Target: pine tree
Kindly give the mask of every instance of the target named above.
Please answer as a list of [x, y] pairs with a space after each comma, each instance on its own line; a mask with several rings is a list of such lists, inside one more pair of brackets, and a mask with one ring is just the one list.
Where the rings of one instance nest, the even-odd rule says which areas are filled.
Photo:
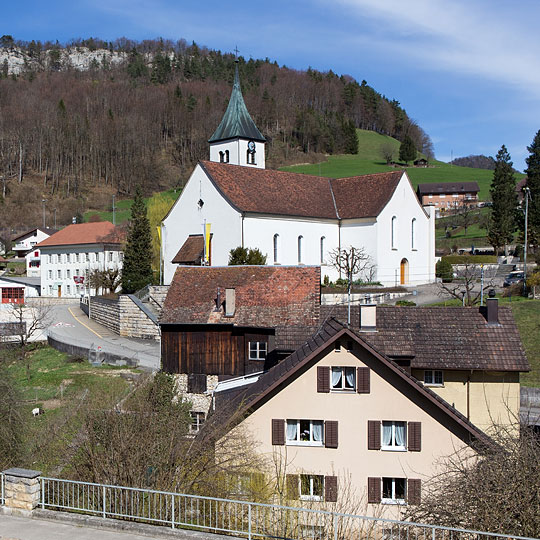
[[515, 210], [517, 206], [517, 199], [515, 191], [515, 179], [510, 156], [505, 146], [503, 144], [496, 157], [496, 162], [490, 192], [493, 204], [488, 231], [488, 239], [495, 250], [511, 242], [513, 238], [513, 234], [516, 225], [515, 220]]
[[415, 161], [417, 154], [417, 150], [413, 140], [409, 135], [405, 135], [405, 136], [400, 146], [399, 157], [400, 161], [404, 161], [407, 165], [409, 161]]
[[150, 225], [147, 215], [147, 210], [142, 195], [141, 186], [137, 186], [134, 201], [132, 206], [122, 272], [122, 288], [124, 293], [132, 293], [144, 287], [152, 282], [153, 276], [151, 264], [152, 260], [152, 245]]
[[531, 154], [526, 158], [527, 169], [524, 171], [527, 175], [527, 186], [530, 191], [530, 196], [528, 210], [528, 239], [530, 243], [536, 247], [540, 245], [540, 129], [535, 136], [531, 145], [526, 148]]

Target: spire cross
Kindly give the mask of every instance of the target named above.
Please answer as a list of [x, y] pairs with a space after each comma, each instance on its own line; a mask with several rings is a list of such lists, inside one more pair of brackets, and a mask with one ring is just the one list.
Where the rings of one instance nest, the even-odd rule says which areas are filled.
[[234, 50], [236, 57], [236, 59], [238, 59], [238, 55], [239, 49], [238, 51], [237, 45]]

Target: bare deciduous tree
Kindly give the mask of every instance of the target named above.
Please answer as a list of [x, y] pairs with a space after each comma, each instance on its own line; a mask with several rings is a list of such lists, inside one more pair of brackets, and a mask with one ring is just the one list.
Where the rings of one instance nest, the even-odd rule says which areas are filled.
[[423, 485], [422, 501], [420, 505], [408, 507], [407, 518], [417, 522], [431, 523], [439, 525], [530, 537], [540, 537], [540, 439], [527, 425], [517, 429], [498, 427], [493, 436], [495, 444], [477, 448], [480, 456], [471, 456], [470, 451], [462, 450], [447, 458], [441, 465], [441, 473]]
[[28, 380], [30, 380], [30, 374], [31, 362], [28, 348], [30, 341], [42, 340], [47, 339], [41, 333], [49, 326], [51, 315], [51, 305], [38, 301], [32, 301], [32, 303], [20, 304], [12, 304], [10, 307], [10, 318], [16, 322], [19, 329], [15, 337], [17, 341], [20, 361], [25, 365]]
[[94, 270], [89, 274], [88, 279], [89, 285], [96, 290], [96, 293], [101, 290], [102, 292], [109, 293], [114, 293], [119, 288], [121, 280], [121, 273], [119, 269], [115, 268], [113, 269], [100, 270], [98, 269]]
[[340, 275], [344, 274], [350, 288], [356, 275], [362, 280], [368, 282], [372, 281], [374, 277], [376, 267], [370, 255], [366, 252], [365, 248], [358, 248], [351, 246], [349, 248], [335, 249], [330, 252], [330, 264], [339, 271]]
[[387, 165], [390, 165], [393, 161], [394, 160], [395, 148], [393, 144], [389, 142], [384, 142], [380, 147], [380, 153], [381, 157], [385, 160]]
[[494, 279], [495, 275], [495, 271], [491, 269], [483, 269], [481, 264], [470, 262], [466, 258], [462, 264], [454, 266], [454, 278], [452, 282], [448, 283], [443, 282], [439, 283], [439, 296], [448, 296], [462, 301], [464, 306], [473, 306], [479, 303], [483, 294], [488, 290], [495, 287]]

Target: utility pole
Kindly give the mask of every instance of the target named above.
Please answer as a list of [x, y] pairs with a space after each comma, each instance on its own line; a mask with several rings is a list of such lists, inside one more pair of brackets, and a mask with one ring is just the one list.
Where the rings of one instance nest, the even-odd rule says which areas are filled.
[[525, 224], [524, 247], [524, 273], [523, 292], [525, 293], [526, 289], [527, 269], [527, 257], [528, 235], [528, 203], [530, 195], [530, 188], [524, 186], [525, 202]]
[[115, 224], [115, 196], [113, 193], [112, 198], [112, 220], [114, 226]]

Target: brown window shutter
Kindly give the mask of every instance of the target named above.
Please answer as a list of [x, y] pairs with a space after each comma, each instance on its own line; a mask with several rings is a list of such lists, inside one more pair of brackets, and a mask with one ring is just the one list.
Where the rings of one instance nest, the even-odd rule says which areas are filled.
[[325, 421], [325, 448], [338, 448], [338, 421]]
[[419, 505], [421, 502], [421, 479], [408, 479], [407, 486], [407, 500], [408, 504], [413, 505]]
[[293, 474], [286, 474], [286, 485], [287, 497], [292, 500], [299, 500], [299, 475]]
[[272, 419], [272, 445], [285, 445], [285, 421], [282, 419]]
[[381, 478], [375, 477], [368, 477], [368, 503], [377, 504], [381, 502]]
[[326, 366], [317, 366], [317, 392], [322, 393], [326, 393], [330, 392], [330, 368]]
[[380, 421], [368, 421], [368, 450], [380, 450], [381, 444], [381, 426]]
[[370, 368], [366, 367], [358, 367], [357, 370], [357, 393], [370, 393]]
[[421, 422], [408, 422], [408, 450], [412, 451], [421, 452]]
[[324, 482], [325, 482], [324, 489], [325, 487], [325, 502], [337, 502], [337, 491], [338, 487], [337, 482], [337, 476], [325, 476]]

